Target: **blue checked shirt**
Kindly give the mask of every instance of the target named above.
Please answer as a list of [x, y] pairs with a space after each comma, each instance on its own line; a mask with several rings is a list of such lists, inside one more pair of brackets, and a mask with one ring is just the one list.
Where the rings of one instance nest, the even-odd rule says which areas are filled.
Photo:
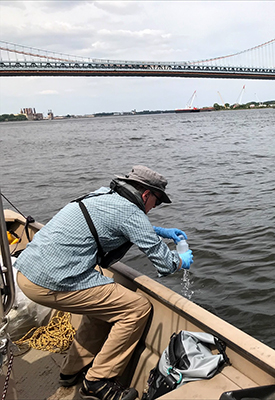
[[[111, 283], [113, 279], [103, 276], [95, 268], [97, 256], [97, 246], [77, 202], [71, 202], [62, 209], [39, 231], [35, 235], [32, 241], [20, 255], [14, 266], [25, 275], [29, 280], [38, 285], [56, 291], [74, 291]], [[136, 245], [147, 255], [160, 274], [167, 274], [174, 273], [180, 263], [180, 259], [176, 251], [171, 251], [168, 247], [156, 234], [146, 214], [134, 204], [116, 193], [98, 196], [93, 194], [108, 192], [109, 188], [102, 188], [83, 200], [97, 231], [102, 248], [106, 252], [115, 249], [129, 240]]]

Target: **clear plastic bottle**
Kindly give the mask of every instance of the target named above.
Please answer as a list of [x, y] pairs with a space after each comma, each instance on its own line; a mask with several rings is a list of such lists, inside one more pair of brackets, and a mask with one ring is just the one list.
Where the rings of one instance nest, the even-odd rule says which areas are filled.
[[[182, 295], [190, 300], [194, 292], [190, 289], [191, 283], [189, 276], [189, 270], [187, 269], [183, 269], [183, 275], [181, 281], [181, 287], [182, 285], [181, 291]], [[176, 249], [179, 254], [182, 254], [189, 250], [189, 246], [187, 242], [184, 237], [182, 235], [178, 237], [182, 240], [177, 244]]]
[[182, 254], [189, 250], [189, 248], [188, 244], [183, 235], [181, 235], [180, 237], [179, 235], [180, 241], [180, 243], [179, 241], [176, 247], [177, 252], [180, 254]]

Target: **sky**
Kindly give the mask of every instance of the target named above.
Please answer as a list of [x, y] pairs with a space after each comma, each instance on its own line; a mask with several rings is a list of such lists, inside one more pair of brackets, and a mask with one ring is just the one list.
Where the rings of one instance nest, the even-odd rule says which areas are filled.
[[[233, 54], [256, 46], [275, 38], [275, 1], [173, 1], [169, 0], [165, 1], [54, 1], [0, 1], [0, 40], [31, 47], [86, 57], [113, 60], [168, 61], [186, 61], [199, 60]], [[19, 113], [22, 108], [31, 107], [47, 116], [48, 110], [53, 110], [54, 115], [81, 115], [102, 112], [127, 112], [133, 110], [169, 110], [185, 107], [195, 90], [196, 94], [193, 105], [197, 107], [211, 106], [215, 103], [236, 103], [242, 92], [242, 102], [275, 100], [275, 81], [201, 78], [136, 77], [6, 77], [0, 79], [0, 114]]]

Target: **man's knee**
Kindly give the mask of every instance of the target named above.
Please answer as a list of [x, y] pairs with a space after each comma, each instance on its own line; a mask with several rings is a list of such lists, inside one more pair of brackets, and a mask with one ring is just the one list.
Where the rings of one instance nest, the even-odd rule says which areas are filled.
[[138, 307], [135, 307], [138, 312], [139, 312], [140, 316], [141, 317], [145, 317], [149, 316], [152, 306], [150, 302], [145, 296], [141, 295], [140, 294], [140, 298], [138, 304], [135, 305]]

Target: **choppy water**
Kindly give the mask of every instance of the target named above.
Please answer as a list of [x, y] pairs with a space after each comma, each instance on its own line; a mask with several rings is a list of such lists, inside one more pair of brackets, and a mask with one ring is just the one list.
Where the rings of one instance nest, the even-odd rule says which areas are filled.
[[[149, 216], [153, 224], [166, 227], [179, 227], [187, 233], [190, 247], [194, 254], [194, 261], [189, 274], [191, 282], [192, 300], [272, 347], [275, 348], [274, 322], [275, 284], [275, 183], [274, 176], [275, 154], [275, 110], [242, 110], [204, 113], [114, 117], [75, 120], [4, 123], [0, 124], [1, 168], [1, 190], [26, 215], [30, 215], [44, 224], [66, 203], [79, 195], [109, 183], [115, 174], [127, 173], [134, 164], [144, 164], [162, 173], [168, 180], [168, 191], [173, 201], [172, 205], [164, 205], [151, 211]], [[155, 270], [145, 256], [133, 247], [123, 261], [177, 292], [182, 293], [182, 274], [177, 274], [164, 278], [158, 278]]]

